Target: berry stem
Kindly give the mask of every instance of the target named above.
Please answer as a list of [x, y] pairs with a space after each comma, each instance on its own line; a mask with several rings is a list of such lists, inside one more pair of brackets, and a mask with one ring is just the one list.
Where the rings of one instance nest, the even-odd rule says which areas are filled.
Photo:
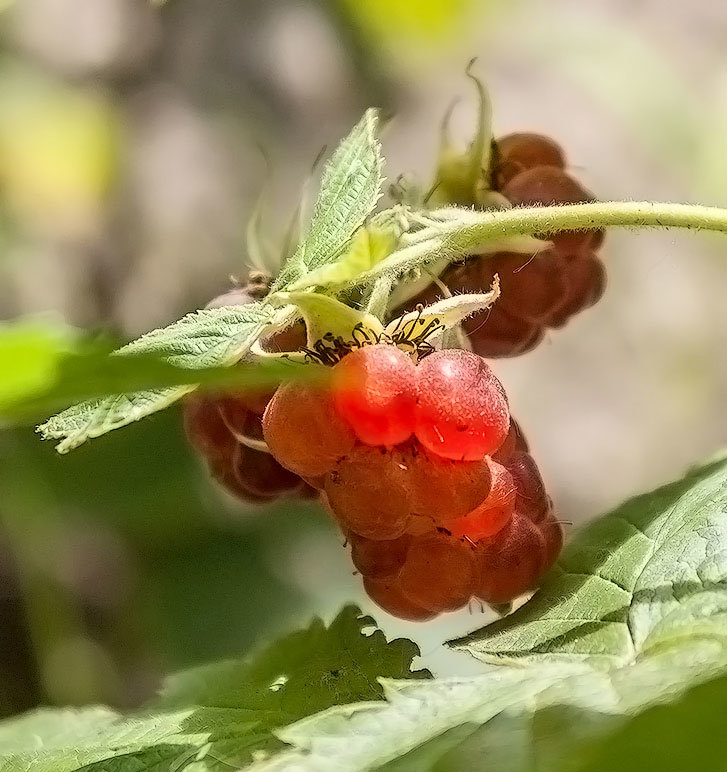
[[[510, 236], [525, 236], [561, 230], [584, 230], [616, 226], [640, 228], [674, 227], [727, 233], [727, 209], [707, 206], [653, 202], [623, 202], [615, 201], [579, 204], [514, 208], [505, 210], [476, 212], [462, 208], [461, 217], [429, 227], [419, 233], [416, 241], [396, 251], [388, 258], [357, 277], [356, 283], [367, 283], [385, 274], [398, 275], [445, 258], [452, 260], [476, 252], [478, 248], [490, 241]], [[449, 208], [450, 217], [455, 210]]]

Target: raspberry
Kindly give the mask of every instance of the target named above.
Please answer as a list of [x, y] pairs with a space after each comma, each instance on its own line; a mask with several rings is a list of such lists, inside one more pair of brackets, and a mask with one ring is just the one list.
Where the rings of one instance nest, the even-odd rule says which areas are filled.
[[437, 455], [457, 460], [478, 460], [497, 450], [506, 437], [509, 427], [509, 414], [506, 396], [500, 383], [481, 357], [463, 350], [438, 351], [422, 361], [418, 368], [419, 395], [416, 410], [415, 434], [422, 445]]
[[515, 318], [520, 318], [534, 325], [546, 324], [552, 315], [563, 304], [569, 288], [565, 272], [565, 262], [559, 253], [554, 250], [548, 250], [531, 257], [518, 254], [498, 253], [495, 259], [483, 261], [483, 267], [488, 269], [482, 277], [482, 286], [491, 286], [496, 274], [500, 277], [501, 296], [494, 307]]
[[474, 550], [469, 546], [455, 539], [442, 535], [415, 538], [412, 542], [398, 577], [398, 584], [406, 598], [416, 605], [434, 612], [457, 609], [466, 604], [476, 589], [478, 574], [478, 563]]
[[481, 543], [481, 548], [478, 552], [481, 572], [476, 592], [477, 596], [488, 603], [496, 604], [509, 602], [534, 587], [544, 569], [545, 540], [539, 528], [525, 517], [516, 513], [504, 528], [489, 540]]
[[545, 544], [544, 565], [543, 570], [544, 572], [550, 569], [557, 559], [561, 551], [563, 544], [563, 535], [562, 528], [551, 512], [539, 526], [544, 538]]
[[304, 494], [306, 486], [301, 479], [284, 468], [268, 453], [252, 449], [238, 442], [234, 432], [223, 416], [223, 406], [235, 410], [236, 429], [243, 435], [250, 436], [260, 431], [260, 419], [240, 405], [237, 399], [229, 397], [217, 398], [195, 395], [187, 400], [184, 406], [184, 425], [190, 442], [208, 462], [212, 476], [230, 492], [242, 500], [256, 502], [267, 501], [281, 495], [293, 493]]
[[[585, 203], [594, 200], [594, 196], [561, 168], [554, 166], [538, 166], [524, 171], [510, 179], [500, 192], [515, 206], [528, 206]], [[560, 249], [567, 249], [573, 251], [590, 247], [593, 241], [594, 235], [592, 231], [560, 231], [547, 236]]]
[[512, 516], [515, 510], [516, 498], [516, 487], [512, 476], [506, 468], [497, 462], [488, 459], [492, 483], [490, 494], [476, 509], [452, 522], [447, 524], [447, 528], [453, 536], [473, 542], [492, 536], [502, 529]]
[[389, 613], [398, 618], [413, 621], [426, 621], [436, 616], [436, 612], [430, 611], [414, 604], [404, 595], [396, 580], [388, 580], [378, 581], [368, 577], [364, 577], [363, 584], [368, 595], [376, 604]]
[[338, 412], [350, 425], [361, 442], [371, 445], [396, 445], [408, 439], [413, 432], [417, 391], [416, 386], [417, 371], [413, 362], [404, 352], [392, 345], [379, 344], [361, 348], [344, 357], [333, 369], [333, 399]]
[[392, 454], [385, 449], [359, 445], [354, 448], [340, 461], [326, 478], [325, 493], [332, 512], [345, 529], [370, 539], [379, 540], [394, 539], [404, 534], [412, 518], [410, 487], [406, 483], [404, 473], [395, 462]]
[[510, 179], [522, 171], [540, 166], [551, 166], [565, 168], [565, 158], [562, 150], [558, 144], [546, 136], [534, 133], [523, 132], [510, 134], [502, 137], [495, 142], [496, 162], [496, 168], [495, 172], [498, 189], [502, 188]]
[[272, 498], [287, 493], [297, 492], [303, 488], [304, 484], [300, 477], [285, 469], [268, 453], [255, 450], [239, 443], [235, 449], [232, 460], [234, 472], [242, 487], [254, 496]]
[[339, 459], [346, 455], [354, 446], [355, 438], [352, 431], [338, 415], [329, 392], [324, 389], [294, 382], [279, 386], [263, 415], [263, 434], [270, 450], [282, 466], [302, 476], [315, 477], [329, 472]]
[[429, 452], [415, 441], [408, 447], [394, 449], [394, 460], [409, 491], [412, 513], [428, 519], [434, 525], [447, 525], [451, 520], [465, 515], [482, 504], [491, 492], [491, 471], [486, 458], [478, 461], [455, 461]]
[[185, 432], [190, 443], [199, 453], [207, 458], [231, 457], [236, 445], [236, 441], [225, 423], [213, 399], [200, 395], [193, 395], [186, 400], [183, 409], [183, 419]]
[[538, 524], [550, 511], [551, 505], [545, 486], [537, 466], [531, 455], [526, 452], [515, 452], [503, 463], [512, 476], [517, 492], [516, 506], [517, 512]]
[[496, 453], [492, 455], [493, 460], [503, 464], [511, 455], [517, 451], [529, 452], [529, 446], [520, 426], [515, 419], [511, 417], [510, 427], [506, 439]]
[[592, 254], [583, 256], [579, 255], [564, 257], [565, 269], [565, 279], [567, 287], [563, 302], [558, 309], [554, 312], [549, 320], [549, 325], [556, 328], [561, 327], [567, 322], [570, 317], [595, 304], [602, 297], [606, 284], [606, 278], [605, 269], [602, 262]]
[[543, 329], [538, 325], [518, 316], [511, 315], [496, 303], [493, 307], [470, 317], [462, 325], [471, 342], [473, 348], [480, 356], [493, 358], [508, 357], [524, 354], [536, 347], [544, 337]]
[[245, 305], [254, 302], [255, 299], [243, 287], [235, 287], [220, 295], [212, 299], [205, 307], [207, 309], [214, 309], [228, 306]]
[[411, 536], [407, 535], [391, 540], [371, 540], [353, 533], [348, 533], [348, 539], [351, 545], [351, 556], [353, 564], [363, 576], [378, 580], [396, 577], [404, 563], [411, 541]]

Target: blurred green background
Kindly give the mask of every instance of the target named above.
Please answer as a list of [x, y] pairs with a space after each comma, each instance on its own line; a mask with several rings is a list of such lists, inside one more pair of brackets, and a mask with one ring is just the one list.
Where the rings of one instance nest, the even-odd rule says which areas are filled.
[[[464, 143], [475, 112], [464, 68], [472, 56], [492, 93], [497, 131], [536, 130], [552, 135], [567, 149], [573, 172], [601, 198], [674, 200], [727, 206], [727, 6], [717, 0], [688, 5], [646, 0], [532, 0], [167, 0], [4, 0], [0, 12], [0, 319], [48, 311], [72, 324], [127, 339], [201, 306], [245, 270], [244, 224], [268, 175], [261, 145], [275, 170], [266, 225], [275, 236], [283, 231], [314, 159], [323, 145], [332, 146], [371, 103], [392, 115], [384, 136], [388, 178], [411, 170], [427, 181], [433, 169], [440, 116], [454, 97], [462, 96], [453, 127]], [[469, 672], [479, 666], [440, 648], [443, 639], [481, 625], [489, 618], [475, 608], [422, 626], [396, 621], [365, 600], [336, 531], [312, 503], [249, 510], [216, 490], [184, 441], [176, 408], [93, 442], [61, 459], [26, 426], [0, 431], [0, 714], [9, 714], [41, 702], [137, 705], [154, 693], [163, 672], [206, 660], [237, 655], [259, 640], [353, 599], [372, 611], [388, 633], [409, 635], [421, 644], [425, 663], [440, 674]], [[643, 490], [666, 480], [725, 443], [727, 385], [727, 264], [723, 239], [677, 232], [633, 233], [611, 232], [603, 252], [611, 283], [603, 300], [523, 359], [496, 364], [564, 520], [580, 522]]]

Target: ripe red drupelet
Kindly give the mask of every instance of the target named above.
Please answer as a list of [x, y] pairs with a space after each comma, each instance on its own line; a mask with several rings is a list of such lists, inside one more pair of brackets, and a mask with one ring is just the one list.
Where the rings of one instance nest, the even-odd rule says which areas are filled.
[[380, 344], [361, 348], [350, 353], [333, 367], [333, 399], [339, 413], [353, 429], [359, 441], [369, 445], [389, 446], [403, 443], [412, 435], [414, 428], [414, 416], [417, 393], [417, 370], [414, 363], [404, 352], [392, 345]]
[[419, 396], [416, 411], [415, 435], [421, 444], [437, 455], [456, 460], [480, 460], [498, 449], [507, 435], [509, 427], [509, 413], [507, 401], [503, 388], [483, 359], [475, 354], [461, 350], [438, 351], [425, 358], [418, 367]]

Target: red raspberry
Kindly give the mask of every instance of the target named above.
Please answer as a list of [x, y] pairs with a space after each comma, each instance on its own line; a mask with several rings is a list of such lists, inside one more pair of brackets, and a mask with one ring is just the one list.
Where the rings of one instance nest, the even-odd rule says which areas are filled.
[[416, 411], [415, 433], [420, 443], [437, 455], [457, 460], [479, 460], [498, 449], [506, 437], [509, 427], [509, 413], [506, 396], [500, 383], [481, 357], [463, 350], [438, 351], [423, 360], [418, 367], [419, 396]]
[[502, 188], [510, 179], [522, 171], [539, 166], [551, 166], [565, 168], [565, 158], [561, 147], [549, 137], [535, 133], [521, 132], [502, 136], [495, 144], [495, 160], [496, 164], [495, 175], [498, 189]]
[[336, 462], [347, 454], [354, 447], [355, 439], [352, 431], [340, 417], [335, 409], [330, 393], [325, 389], [290, 381], [279, 387], [268, 405], [263, 417], [263, 432], [265, 440], [275, 457], [283, 466], [301, 476], [314, 477], [325, 474], [335, 466]]
[[530, 454], [526, 452], [515, 452], [503, 463], [513, 478], [517, 492], [516, 507], [518, 513], [526, 517], [533, 522], [538, 523], [545, 518], [551, 508], [551, 503], [537, 465]]
[[467, 540], [472, 543], [484, 538], [492, 536], [501, 530], [511, 518], [515, 510], [516, 498], [516, 492], [515, 483], [512, 476], [504, 466], [488, 458], [492, 481], [492, 487], [489, 495], [481, 505], [466, 515], [450, 523], [446, 527], [455, 537]]
[[529, 446], [520, 426], [515, 419], [511, 417], [510, 427], [506, 439], [496, 453], [491, 458], [501, 464], [505, 462], [511, 455], [517, 451], [529, 452]]
[[478, 552], [481, 572], [476, 592], [477, 596], [488, 603], [494, 604], [507, 603], [533, 588], [544, 570], [546, 549], [544, 537], [538, 527], [525, 517], [515, 514], [505, 527], [490, 539], [480, 543], [481, 548]]
[[436, 616], [436, 612], [430, 611], [415, 604], [405, 596], [396, 580], [377, 580], [364, 576], [363, 584], [368, 595], [376, 604], [389, 613], [398, 618], [413, 621], [426, 621]]
[[466, 604], [475, 591], [478, 578], [478, 563], [475, 551], [468, 545], [444, 535], [433, 535], [413, 539], [398, 577], [398, 584], [405, 596], [413, 603], [434, 612], [457, 609]]
[[333, 369], [333, 395], [335, 406], [342, 417], [350, 424], [359, 440], [365, 444], [390, 446], [402, 443], [410, 437], [414, 429], [414, 415], [417, 393], [415, 364], [404, 352], [392, 345], [380, 344], [361, 348], [344, 357]]
[[325, 490], [328, 503], [334, 515], [344, 528], [366, 538], [377, 540], [394, 539], [404, 534], [412, 518], [411, 491], [404, 473], [395, 462], [391, 453], [383, 448], [358, 445], [349, 452], [326, 477]]
[[394, 450], [394, 461], [398, 466], [409, 490], [412, 512], [427, 519], [433, 524], [446, 526], [449, 521], [467, 514], [484, 502], [491, 492], [491, 473], [487, 458], [477, 461], [457, 461], [439, 456], [428, 451], [417, 442], [412, 442], [408, 446]]

